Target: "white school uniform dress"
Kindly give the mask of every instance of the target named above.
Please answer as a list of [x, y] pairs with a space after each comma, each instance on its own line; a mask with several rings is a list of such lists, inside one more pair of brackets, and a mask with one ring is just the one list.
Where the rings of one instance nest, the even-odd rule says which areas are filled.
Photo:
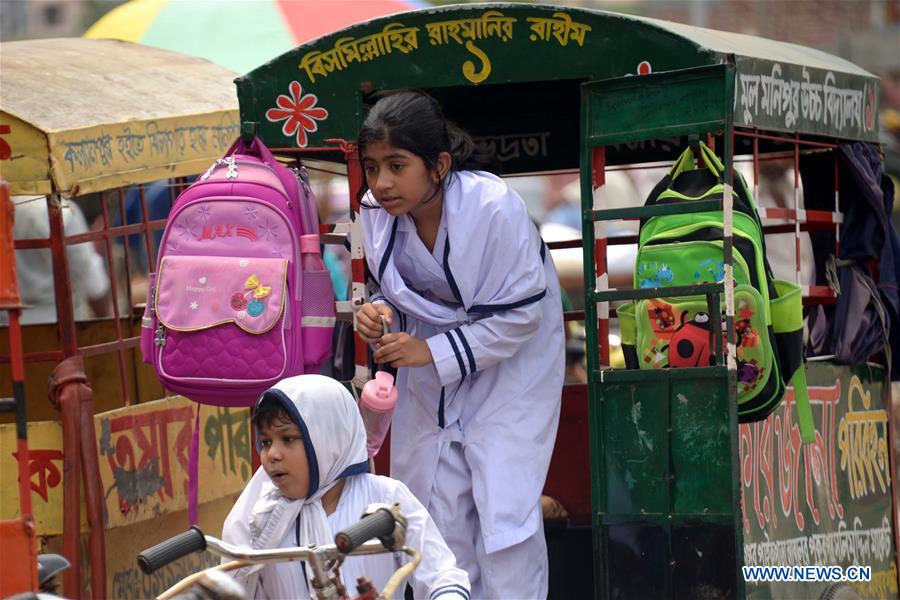
[[[278, 400], [301, 430], [310, 466], [310, 490], [307, 499], [294, 500], [284, 497], [261, 467], [254, 475], [224, 522], [222, 538], [226, 543], [258, 549], [333, 543], [334, 533], [357, 522], [368, 504], [400, 502], [401, 510], [408, 519], [406, 545], [418, 549], [423, 560], [413, 574], [411, 582], [418, 598], [430, 600], [470, 600], [468, 575], [456, 566], [455, 559], [423, 507], [401, 482], [369, 474], [365, 432], [357, 406], [347, 390], [335, 380], [317, 375], [304, 375], [283, 380], [264, 394]], [[309, 568], [298, 562], [281, 562], [264, 566], [248, 567], [234, 572], [234, 577], [244, 585], [250, 599], [312, 598]], [[354, 595], [356, 576], [368, 576], [380, 591], [393, 572], [407, 560], [407, 554], [386, 554], [347, 558], [341, 570], [349, 594]], [[321, 497], [341, 478], [346, 483], [334, 513], [326, 517]], [[402, 598], [405, 585], [401, 585], [395, 597]]]
[[[547, 593], [547, 560], [539, 501], [556, 437], [564, 372], [564, 338], [561, 302], [555, 267], [521, 199], [502, 180], [488, 173], [464, 171], [452, 174], [445, 183], [442, 218], [433, 253], [423, 245], [408, 214], [395, 218], [379, 208], [361, 210], [367, 261], [380, 289], [372, 301], [389, 303], [396, 312], [392, 327], [427, 341], [435, 363], [429, 366], [399, 369], [397, 380], [399, 398], [392, 424], [391, 475], [403, 481], [428, 509], [463, 569], [469, 572], [473, 597], [508, 598], [545, 598]], [[366, 204], [375, 204], [370, 192]]]

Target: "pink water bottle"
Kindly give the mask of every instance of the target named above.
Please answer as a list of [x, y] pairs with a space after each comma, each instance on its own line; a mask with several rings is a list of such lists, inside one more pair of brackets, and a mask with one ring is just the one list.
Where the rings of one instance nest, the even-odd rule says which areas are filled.
[[398, 393], [394, 385], [394, 378], [390, 373], [383, 371], [376, 371], [374, 380], [365, 383], [360, 399], [359, 408], [362, 416], [367, 436], [367, 451], [370, 458], [374, 457], [379, 451], [389, 428], [397, 399]]
[[[389, 372], [378, 370], [375, 374], [375, 378], [364, 385], [359, 404], [359, 408], [364, 424], [367, 436], [367, 449], [369, 458], [374, 457], [380, 449], [389, 428], [397, 399], [398, 393], [394, 385], [394, 378]], [[389, 332], [386, 316], [381, 315], [383, 336]]]
[[302, 262], [302, 268], [304, 272], [323, 272], [327, 270], [321, 255], [320, 239], [318, 234], [300, 235], [300, 242]]

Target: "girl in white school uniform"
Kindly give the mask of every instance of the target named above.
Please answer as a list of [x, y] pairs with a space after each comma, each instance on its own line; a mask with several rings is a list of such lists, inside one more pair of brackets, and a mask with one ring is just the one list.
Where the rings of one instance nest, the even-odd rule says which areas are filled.
[[[431, 600], [470, 600], [468, 575], [456, 566], [454, 558], [424, 507], [400, 481], [369, 474], [365, 432], [358, 408], [347, 390], [338, 381], [317, 375], [305, 375], [284, 379], [260, 397], [253, 418], [261, 464], [224, 522], [222, 538], [225, 542], [259, 549], [333, 543], [334, 534], [356, 523], [370, 503], [399, 504], [408, 521], [406, 545], [417, 549], [423, 558], [410, 579], [416, 598]], [[284, 562], [236, 571], [234, 577], [244, 585], [250, 599], [312, 598], [309, 570], [300, 562]], [[358, 576], [367, 576], [380, 591], [397, 568], [408, 559], [405, 554], [382, 554], [347, 558], [340, 570], [351, 594]], [[400, 587], [395, 597], [402, 598], [404, 586]]]
[[[473, 169], [473, 141], [445, 119], [436, 100], [421, 92], [401, 92], [381, 98], [368, 113], [357, 140], [367, 186], [361, 213], [368, 266], [379, 290], [358, 312], [358, 329], [365, 342], [375, 345], [375, 361], [398, 367], [397, 385], [400, 395], [392, 423], [391, 470], [427, 507], [461, 567], [469, 573], [473, 598], [547, 598], [548, 570], [540, 497], [556, 436], [564, 372], [564, 336], [558, 280], [553, 263], [521, 200], [499, 177]], [[382, 336], [382, 316], [391, 325], [391, 332]]]

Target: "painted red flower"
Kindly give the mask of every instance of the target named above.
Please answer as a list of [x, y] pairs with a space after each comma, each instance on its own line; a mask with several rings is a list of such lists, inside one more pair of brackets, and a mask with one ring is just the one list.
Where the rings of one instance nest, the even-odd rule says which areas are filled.
[[282, 128], [283, 134], [288, 137], [296, 135], [297, 147], [304, 147], [308, 144], [307, 132], [314, 132], [318, 130], [317, 120], [325, 120], [328, 116], [328, 112], [325, 108], [315, 106], [318, 100], [316, 95], [310, 93], [303, 96], [301, 83], [293, 81], [289, 85], [290, 95], [279, 95], [276, 100], [277, 108], [271, 108], [266, 111], [266, 117], [271, 122], [285, 121]]

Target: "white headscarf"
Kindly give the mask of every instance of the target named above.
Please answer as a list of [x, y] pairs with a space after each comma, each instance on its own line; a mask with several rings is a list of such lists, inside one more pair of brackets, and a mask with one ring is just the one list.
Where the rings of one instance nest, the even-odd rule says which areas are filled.
[[[332, 543], [333, 537], [320, 499], [341, 478], [369, 472], [365, 430], [355, 402], [344, 386], [332, 379], [318, 375], [303, 375], [283, 380], [262, 395], [259, 401], [273, 399], [278, 401], [301, 431], [309, 463], [309, 492], [306, 499], [293, 500], [285, 497], [260, 467], [251, 479], [228, 516], [223, 527], [223, 541], [257, 549]], [[299, 563], [291, 562], [239, 570], [234, 576], [245, 582], [250, 597], [256, 597], [259, 585], [263, 586], [266, 594], [274, 598], [297, 597], [298, 591], [303, 589], [304, 570]]]

